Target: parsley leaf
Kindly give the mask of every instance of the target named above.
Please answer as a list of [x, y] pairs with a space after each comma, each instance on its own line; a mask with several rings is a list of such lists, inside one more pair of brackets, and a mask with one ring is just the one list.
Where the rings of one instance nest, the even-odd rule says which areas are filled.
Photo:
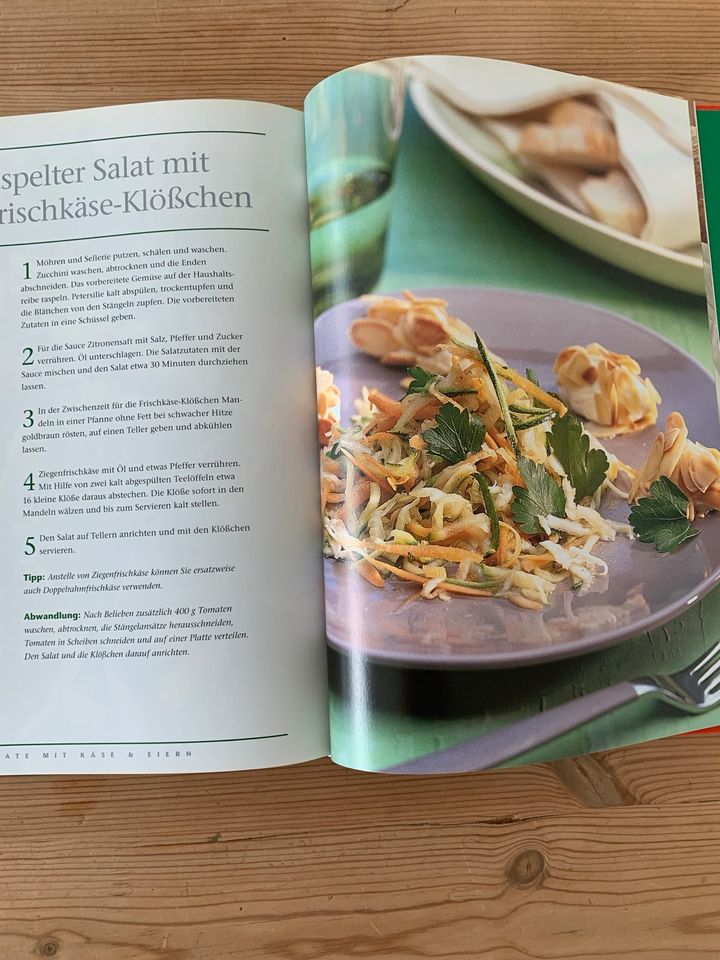
[[461, 410], [449, 402], [440, 408], [435, 418], [436, 426], [423, 431], [422, 435], [426, 443], [430, 454], [442, 458], [450, 464], [461, 462], [471, 453], [479, 450], [485, 437], [486, 429], [480, 418], [465, 409]]
[[513, 486], [514, 499], [512, 509], [513, 519], [523, 531], [529, 534], [540, 534], [545, 532], [539, 522], [538, 517], [554, 516], [565, 517], [566, 499], [561, 486], [550, 476], [542, 465], [521, 455], [517, 461], [520, 474], [527, 487]]
[[688, 499], [679, 487], [666, 476], [661, 476], [650, 485], [650, 496], [641, 498], [631, 509], [629, 519], [631, 526], [642, 542], [654, 544], [659, 552], [666, 553], [674, 550], [684, 542], [696, 536], [700, 532], [689, 524], [687, 517]]
[[340, 456], [341, 452], [340, 447], [340, 441], [336, 441], [333, 445], [324, 451], [326, 456], [333, 460], [337, 460]]
[[563, 467], [574, 489], [578, 501], [595, 493], [605, 479], [609, 466], [609, 461], [604, 451], [590, 447], [590, 438], [583, 430], [579, 420], [569, 413], [555, 419], [549, 435], [549, 442], [553, 452]]
[[526, 370], [526, 378], [531, 381], [534, 385], [538, 387], [540, 386], [538, 377], [534, 369], [527, 367]]
[[420, 366], [414, 366], [407, 369], [407, 374], [413, 378], [407, 388], [407, 394], [423, 393], [427, 392], [427, 388], [432, 381], [438, 379], [437, 375], [431, 374], [426, 371]]

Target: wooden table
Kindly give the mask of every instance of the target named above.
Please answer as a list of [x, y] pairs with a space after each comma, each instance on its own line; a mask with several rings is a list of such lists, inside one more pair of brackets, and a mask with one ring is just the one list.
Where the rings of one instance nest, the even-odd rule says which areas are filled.
[[[696, 960], [720, 956], [720, 734], [660, 742], [577, 760], [475, 776], [410, 780], [359, 774], [319, 762], [291, 769], [212, 776], [0, 779], [0, 959], [58, 956], [67, 960], [305, 960], [355, 957], [520, 960], [531, 958], [574, 960]], [[485, 0], [384, 0], [261, 2], [230, 0], [0, 0], [0, 113], [20, 113], [150, 99], [194, 96], [263, 98], [298, 106], [310, 85], [331, 71], [362, 60], [418, 52], [464, 53], [516, 59], [633, 83], [689, 97], [720, 99], [720, 12], [701, 0]]]

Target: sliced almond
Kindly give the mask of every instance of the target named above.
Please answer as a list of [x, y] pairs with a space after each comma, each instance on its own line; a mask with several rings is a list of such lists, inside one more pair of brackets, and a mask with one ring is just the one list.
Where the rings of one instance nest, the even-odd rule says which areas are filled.
[[359, 318], [352, 322], [349, 333], [351, 341], [358, 349], [373, 356], [379, 357], [386, 353], [395, 349], [399, 345], [392, 329], [387, 324], [373, 319]]

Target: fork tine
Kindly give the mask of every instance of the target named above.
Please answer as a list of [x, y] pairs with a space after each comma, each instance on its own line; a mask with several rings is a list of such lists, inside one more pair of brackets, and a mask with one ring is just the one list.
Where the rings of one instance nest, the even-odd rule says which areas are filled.
[[706, 698], [716, 692], [718, 687], [720, 686], [720, 672], [716, 672], [715, 676], [711, 680], [708, 684], [703, 690], [704, 697]]
[[715, 678], [720, 670], [720, 657], [707, 667], [707, 668], [703, 674], [699, 677], [695, 678], [698, 684], [706, 686]]
[[[688, 671], [691, 676], [695, 674], [704, 667], [720, 653], [720, 641], [707, 652], [703, 658], [693, 665], [689, 671]], [[699, 681], [702, 681], [703, 677], [699, 677]]]

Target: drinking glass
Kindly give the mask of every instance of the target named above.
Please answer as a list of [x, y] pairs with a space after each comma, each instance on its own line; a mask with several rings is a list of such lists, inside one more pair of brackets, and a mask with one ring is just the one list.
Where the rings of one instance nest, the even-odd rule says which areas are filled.
[[370, 291], [381, 273], [391, 209], [393, 174], [404, 110], [404, 78], [402, 60], [389, 60], [345, 70], [325, 80], [309, 94], [305, 106], [313, 296], [315, 315], [332, 305]]

